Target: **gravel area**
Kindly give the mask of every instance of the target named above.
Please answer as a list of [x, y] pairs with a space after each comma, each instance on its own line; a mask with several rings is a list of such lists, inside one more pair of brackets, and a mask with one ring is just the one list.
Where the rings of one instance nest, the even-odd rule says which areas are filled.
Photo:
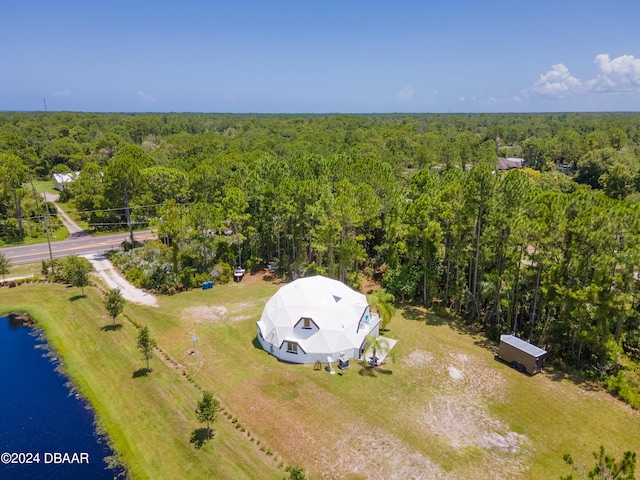
[[92, 264], [97, 273], [103, 280], [109, 289], [119, 288], [123, 297], [127, 300], [138, 304], [156, 307], [159, 305], [155, 296], [135, 287], [124, 278], [115, 268], [112, 263], [101, 254], [92, 254], [85, 256]]

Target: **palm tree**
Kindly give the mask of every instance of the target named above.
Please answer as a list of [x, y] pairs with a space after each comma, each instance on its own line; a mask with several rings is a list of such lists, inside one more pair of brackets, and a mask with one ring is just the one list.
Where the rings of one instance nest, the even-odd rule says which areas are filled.
[[388, 348], [389, 344], [387, 340], [383, 337], [377, 337], [371, 334], [365, 335], [365, 355], [369, 348], [373, 350], [372, 351], [371, 362], [368, 362], [373, 366], [377, 366], [378, 364], [377, 352]]
[[369, 301], [371, 305], [371, 308], [375, 309], [381, 319], [381, 330], [386, 330], [390, 321], [394, 315], [396, 310], [393, 304], [395, 297], [384, 289], [380, 289], [371, 293], [369, 296]]

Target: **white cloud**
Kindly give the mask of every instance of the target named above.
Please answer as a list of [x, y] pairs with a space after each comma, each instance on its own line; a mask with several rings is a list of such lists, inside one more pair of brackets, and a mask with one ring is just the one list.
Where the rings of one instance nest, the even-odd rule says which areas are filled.
[[143, 91], [138, 91], [137, 93], [138, 95], [143, 101], [148, 102], [155, 102], [156, 100], [157, 99], [149, 94], [148, 94]]
[[411, 85], [407, 85], [398, 92], [398, 96], [402, 99], [406, 99], [411, 97], [414, 94], [413, 89]]
[[466, 97], [462, 96], [460, 98], [459, 96], [459, 101], [461, 102], [465, 102], [465, 98]]
[[611, 60], [608, 54], [598, 54], [594, 61], [600, 72], [598, 76], [589, 82], [589, 89], [598, 92], [627, 92], [640, 89], [640, 60], [631, 55], [624, 55]]
[[533, 87], [534, 92], [545, 95], [561, 97], [580, 90], [582, 85], [580, 80], [572, 76], [565, 65], [560, 63], [553, 65], [552, 69], [546, 73], [541, 75]]
[[633, 55], [624, 55], [611, 59], [608, 54], [598, 54], [593, 62], [597, 65], [599, 72], [595, 78], [586, 81], [582, 81], [571, 75], [566, 66], [560, 63], [553, 65], [552, 69], [545, 74], [541, 75], [533, 87], [533, 93], [560, 98], [576, 93], [608, 93], [640, 91], [640, 59], [636, 59]]
[[63, 89], [65, 90], [59, 90], [52, 93], [52, 96], [55, 97], [64, 97], [69, 96], [71, 92], [67, 89]]

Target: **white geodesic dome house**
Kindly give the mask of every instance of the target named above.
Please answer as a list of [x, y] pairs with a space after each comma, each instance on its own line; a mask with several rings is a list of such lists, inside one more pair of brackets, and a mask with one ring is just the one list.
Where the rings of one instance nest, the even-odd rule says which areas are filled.
[[298, 279], [282, 287], [266, 304], [261, 318], [257, 323], [258, 339], [265, 350], [281, 360], [294, 363], [304, 363], [327, 362], [327, 357], [331, 357], [336, 362], [340, 356], [358, 359], [362, 357], [366, 335], [371, 334], [378, 337], [380, 320], [378, 314], [372, 314], [365, 295], [355, 291], [338, 281], [322, 276], [316, 276]]

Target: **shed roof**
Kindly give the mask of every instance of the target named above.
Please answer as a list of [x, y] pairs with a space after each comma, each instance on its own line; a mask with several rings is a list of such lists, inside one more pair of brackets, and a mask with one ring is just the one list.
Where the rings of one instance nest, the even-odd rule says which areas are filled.
[[535, 357], [539, 357], [542, 355], [548, 353], [543, 349], [538, 347], [519, 338], [512, 335], [501, 335], [500, 339], [501, 341]]
[[78, 176], [80, 172], [69, 172], [67, 173], [55, 173], [52, 175], [55, 181], [56, 182], [61, 184], [66, 183], [70, 183], [74, 181]]

